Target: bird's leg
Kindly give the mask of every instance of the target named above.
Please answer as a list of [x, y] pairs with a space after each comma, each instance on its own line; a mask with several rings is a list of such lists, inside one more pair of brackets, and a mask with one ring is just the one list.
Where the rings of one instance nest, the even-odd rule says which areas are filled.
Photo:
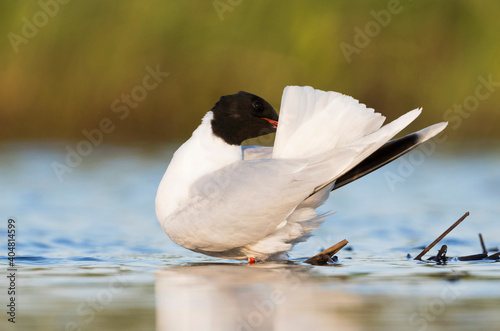
[[255, 258], [253, 257], [248, 257], [248, 264], [250, 265], [254, 265], [255, 263]]

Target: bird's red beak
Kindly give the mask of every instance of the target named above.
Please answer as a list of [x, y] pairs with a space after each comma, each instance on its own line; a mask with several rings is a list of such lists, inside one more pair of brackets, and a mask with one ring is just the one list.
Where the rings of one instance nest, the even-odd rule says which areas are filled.
[[277, 128], [278, 124], [278, 122], [267, 118], [261, 118], [267, 121], [273, 125], [275, 129]]

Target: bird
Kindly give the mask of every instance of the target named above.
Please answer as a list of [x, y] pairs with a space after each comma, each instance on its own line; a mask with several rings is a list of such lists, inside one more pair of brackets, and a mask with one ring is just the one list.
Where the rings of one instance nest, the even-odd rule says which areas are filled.
[[[317, 229], [332, 212], [320, 213], [315, 210], [329, 198], [330, 192], [364, 176], [403, 155], [436, 135], [446, 127], [447, 122], [438, 123], [398, 139], [390, 140], [420, 115], [421, 108], [415, 109], [384, 125], [385, 117], [350, 96], [338, 92], [324, 91], [308, 86], [286, 86], [283, 92], [279, 115], [267, 101], [256, 95], [242, 91], [235, 94], [222, 96], [206, 114], [189, 139], [176, 150], [159, 184], [155, 202], [157, 218], [164, 232], [177, 244], [190, 250], [214, 257], [237, 260], [246, 260], [251, 263], [269, 260], [286, 260], [290, 249], [296, 244], [309, 239], [312, 230]], [[244, 141], [270, 134], [276, 133], [273, 146], [241, 145]]]

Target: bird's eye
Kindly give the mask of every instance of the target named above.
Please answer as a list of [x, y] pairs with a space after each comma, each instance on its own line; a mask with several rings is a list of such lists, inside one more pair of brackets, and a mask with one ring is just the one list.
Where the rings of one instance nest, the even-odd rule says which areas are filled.
[[258, 112], [262, 112], [264, 109], [264, 105], [259, 101], [254, 101], [253, 104], [254, 109], [258, 111]]

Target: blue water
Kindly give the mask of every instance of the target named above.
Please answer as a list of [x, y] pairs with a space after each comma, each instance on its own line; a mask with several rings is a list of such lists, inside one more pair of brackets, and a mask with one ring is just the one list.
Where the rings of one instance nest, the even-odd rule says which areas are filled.
[[[332, 325], [349, 329], [384, 329], [391, 328], [415, 330], [448, 328], [467, 329], [471, 327], [494, 330], [500, 321], [497, 313], [500, 308], [499, 263], [492, 261], [464, 262], [454, 260], [443, 266], [413, 261], [407, 255], [416, 256], [420, 251], [467, 211], [471, 214], [425, 257], [434, 255], [442, 244], [448, 244], [448, 257], [482, 253], [477, 234], [482, 233], [488, 249], [500, 247], [500, 154], [498, 148], [445, 149], [440, 146], [428, 155], [418, 150], [364, 178], [334, 192], [322, 209], [336, 211], [311, 239], [293, 249], [288, 264], [268, 263], [251, 267], [238, 262], [216, 259], [188, 251], [172, 243], [162, 230], [156, 219], [154, 208], [156, 189], [176, 145], [98, 146], [77, 165], [58, 177], [54, 169], [54, 161], [65, 166], [66, 146], [75, 147], [75, 143], [9, 143], [0, 145], [0, 227], [6, 230], [9, 217], [16, 221], [16, 255], [18, 297], [16, 329], [79, 329], [86, 330], [143, 329], [192, 330], [273, 330], [330, 329]], [[303, 260], [343, 239], [350, 241], [348, 247], [337, 254], [339, 261], [335, 266], [315, 267], [304, 264]], [[3, 317], [0, 321], [1, 330], [14, 326]], [[2, 268], [7, 269], [6, 247], [3, 243]], [[9, 300], [5, 290], [1, 290], [2, 305]], [[1, 243], [7, 242], [6, 231], [2, 231]]]

